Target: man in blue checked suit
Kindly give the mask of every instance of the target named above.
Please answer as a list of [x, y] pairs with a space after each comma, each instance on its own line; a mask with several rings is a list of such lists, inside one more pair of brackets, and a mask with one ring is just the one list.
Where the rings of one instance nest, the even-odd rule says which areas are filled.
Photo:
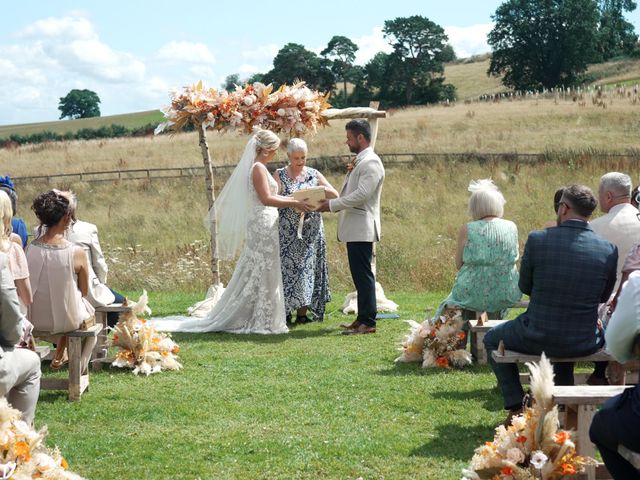
[[[614, 245], [595, 234], [587, 222], [598, 203], [589, 187], [574, 185], [566, 187], [560, 202], [556, 227], [530, 233], [521, 262], [519, 285], [522, 292], [531, 296], [528, 310], [512, 321], [506, 322], [486, 333], [484, 342], [490, 361], [503, 395], [505, 409], [509, 410], [508, 425], [512, 416], [521, 413], [524, 393], [519, 380], [518, 366], [514, 364], [498, 364], [491, 358], [491, 352], [497, 348], [501, 339], [507, 349], [534, 354], [545, 352], [548, 356], [568, 357], [588, 355], [598, 350], [603, 342], [602, 336], [597, 334], [597, 305], [607, 300], [615, 284], [618, 253]], [[557, 385], [573, 385], [573, 363], [559, 363], [553, 366]]]

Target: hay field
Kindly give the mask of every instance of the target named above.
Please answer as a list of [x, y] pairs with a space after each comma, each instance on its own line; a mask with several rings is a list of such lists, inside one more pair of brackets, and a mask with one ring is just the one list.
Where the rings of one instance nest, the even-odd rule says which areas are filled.
[[[594, 106], [588, 98], [584, 107], [570, 100], [545, 99], [489, 103], [477, 102], [466, 104], [459, 103], [451, 107], [436, 106], [390, 111], [388, 118], [381, 120], [376, 150], [381, 153], [446, 152], [510, 152], [529, 153], [555, 151], [588, 151], [627, 152], [638, 148], [638, 133], [640, 129], [640, 102], [633, 104], [631, 100], [609, 98], [605, 108]], [[202, 162], [195, 132], [170, 136], [67, 142], [25, 146], [14, 150], [0, 149], [0, 168], [13, 176], [184, 166], [199, 166]], [[315, 137], [309, 140], [310, 157], [341, 155], [348, 153], [344, 141], [344, 121], [333, 121], [330, 128], [321, 129]], [[214, 165], [234, 164], [241, 154], [246, 137], [242, 135], [209, 133], [209, 142]]]

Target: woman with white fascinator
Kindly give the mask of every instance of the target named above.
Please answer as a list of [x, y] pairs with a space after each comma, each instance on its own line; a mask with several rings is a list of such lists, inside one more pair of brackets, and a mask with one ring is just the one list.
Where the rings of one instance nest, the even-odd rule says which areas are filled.
[[279, 137], [271, 131], [257, 130], [247, 144], [243, 156], [215, 202], [210, 215], [215, 215], [218, 228], [218, 252], [221, 259], [232, 259], [240, 255], [233, 274], [222, 296], [204, 318], [190, 317], [168, 317], [152, 321], [159, 330], [189, 332], [216, 332], [271, 334], [287, 333], [280, 262], [278, 220], [278, 208], [295, 208], [302, 212], [310, 211], [309, 206], [305, 202], [276, 194], [279, 188], [265, 166], [275, 157], [280, 141]]
[[[463, 320], [475, 319], [475, 312], [487, 312], [490, 319], [502, 319], [508, 308], [519, 301], [522, 295], [518, 285], [519, 275], [515, 264], [519, 258], [518, 232], [515, 223], [502, 218], [506, 201], [496, 185], [489, 178], [470, 182], [468, 189], [471, 194], [468, 205], [468, 211], [472, 220], [461, 227], [458, 237], [455, 261], [458, 270], [451, 293], [441, 304], [436, 313], [436, 318], [440, 315], [446, 305], [454, 305], [463, 308]], [[468, 332], [468, 320], [463, 328]]]

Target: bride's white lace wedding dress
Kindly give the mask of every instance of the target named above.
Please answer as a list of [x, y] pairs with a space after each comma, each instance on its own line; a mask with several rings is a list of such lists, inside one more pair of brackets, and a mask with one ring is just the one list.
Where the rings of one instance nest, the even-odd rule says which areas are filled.
[[[247, 227], [245, 245], [228, 285], [220, 299], [204, 318], [182, 316], [151, 319], [152, 324], [160, 331], [199, 332], [219, 332], [269, 334], [287, 333], [284, 302], [279, 247], [278, 209], [274, 207], [264, 206], [258, 198], [251, 179], [252, 168], [264, 168], [253, 163], [247, 179], [249, 183], [250, 209]], [[268, 175], [270, 191], [276, 195], [278, 188], [274, 179]]]

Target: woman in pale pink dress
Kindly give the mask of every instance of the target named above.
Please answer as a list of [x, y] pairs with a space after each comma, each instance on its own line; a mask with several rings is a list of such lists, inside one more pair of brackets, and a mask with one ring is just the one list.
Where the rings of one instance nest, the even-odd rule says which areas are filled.
[[[65, 238], [66, 231], [75, 221], [75, 195], [71, 192], [54, 190], [40, 194], [34, 201], [32, 207], [40, 223], [36, 239], [28, 246], [26, 254], [33, 292], [33, 301], [28, 310], [28, 317], [37, 332], [47, 332], [45, 338], [57, 344], [56, 353], [51, 366], [58, 369], [66, 360], [66, 337], [64, 333], [85, 327], [94, 321], [94, 309], [85, 298], [88, 292], [88, 261], [86, 253], [82, 248], [75, 246]], [[96, 340], [90, 336], [90, 341], [83, 343], [82, 364], [86, 365]]]
[[0, 252], [7, 254], [8, 258], [9, 270], [13, 277], [22, 312], [25, 316], [22, 321], [23, 325], [23, 335], [17, 346], [35, 349], [35, 345], [31, 336], [31, 332], [33, 327], [26, 318], [27, 306], [31, 304], [32, 300], [32, 293], [29, 280], [29, 271], [25, 255], [20, 237], [12, 232], [11, 225], [12, 214], [13, 210], [10, 198], [4, 191], [0, 190]]

